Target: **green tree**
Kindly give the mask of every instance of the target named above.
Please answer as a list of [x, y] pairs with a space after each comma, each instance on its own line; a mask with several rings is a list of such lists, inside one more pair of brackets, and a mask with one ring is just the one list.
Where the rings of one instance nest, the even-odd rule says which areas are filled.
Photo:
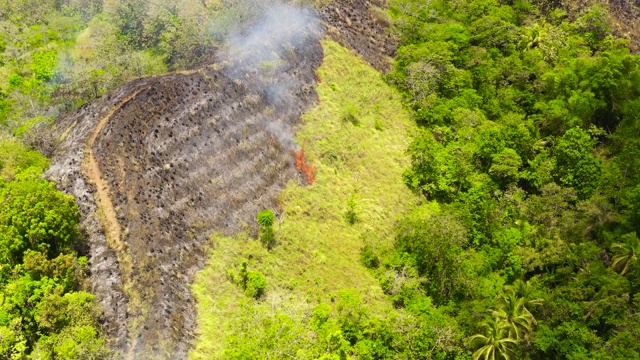
[[617, 255], [613, 255], [611, 267], [622, 275], [624, 275], [629, 271], [631, 267], [635, 265], [637, 261], [638, 253], [640, 253], [640, 241], [634, 231], [621, 237], [622, 243], [615, 244], [611, 247]]
[[496, 360], [500, 359], [509, 360], [514, 356], [515, 348], [518, 343], [517, 339], [512, 338], [510, 334], [511, 327], [505, 320], [490, 318], [480, 324], [482, 333], [474, 335], [467, 339], [469, 345], [473, 351], [472, 360]]
[[576, 191], [581, 199], [585, 199], [594, 194], [599, 184], [601, 170], [600, 167], [600, 161], [592, 154], [594, 142], [589, 134], [585, 131], [579, 128], [573, 128], [569, 130], [559, 139], [554, 151], [554, 155], [555, 163], [553, 173], [557, 181], [564, 186], [573, 187]]
[[33, 55], [33, 62], [31, 67], [34, 75], [34, 78], [38, 81], [50, 81], [54, 76], [54, 71], [57, 65], [58, 60], [56, 51], [39, 51]]
[[533, 323], [533, 324], [537, 324], [536, 320], [531, 313], [531, 309], [536, 306], [543, 304], [543, 299], [539, 298], [534, 298], [534, 288], [529, 281], [525, 281], [518, 279], [511, 285], [504, 286], [506, 293], [510, 294], [514, 294], [516, 298], [523, 300], [522, 306], [522, 310], [529, 315]]
[[509, 326], [509, 336], [517, 340], [520, 340], [528, 335], [532, 330], [532, 324], [536, 321], [533, 317], [524, 307], [525, 300], [522, 298], [518, 298], [514, 292], [508, 292], [502, 295], [499, 300], [499, 309], [491, 312], [492, 316], [498, 319], [505, 321]]
[[466, 293], [470, 282], [465, 273], [469, 269], [464, 269], [462, 248], [467, 244], [466, 230], [457, 218], [449, 215], [433, 215], [424, 220], [417, 214], [408, 218], [399, 226], [395, 246], [396, 250], [405, 257], [411, 259], [410, 264], [414, 265], [420, 275], [426, 277], [425, 290], [437, 302], [444, 302], [456, 296]]
[[498, 178], [506, 184], [508, 184], [518, 180], [519, 174], [519, 170], [522, 166], [522, 160], [515, 150], [506, 148], [492, 157], [492, 164], [489, 170], [490, 174]]
[[0, 189], [0, 258], [3, 263], [14, 265], [22, 263], [23, 253], [30, 249], [47, 249], [50, 258], [59, 253], [68, 251], [78, 236], [77, 226], [80, 218], [77, 206], [72, 196], [66, 195], [56, 190], [54, 184], [33, 175], [26, 174], [7, 184], [4, 188]]
[[260, 239], [263, 244], [270, 250], [275, 244], [275, 232], [273, 226], [275, 222], [275, 217], [274, 213], [270, 210], [264, 210], [259, 212], [257, 216], [257, 222], [260, 227], [259, 231], [260, 235]]

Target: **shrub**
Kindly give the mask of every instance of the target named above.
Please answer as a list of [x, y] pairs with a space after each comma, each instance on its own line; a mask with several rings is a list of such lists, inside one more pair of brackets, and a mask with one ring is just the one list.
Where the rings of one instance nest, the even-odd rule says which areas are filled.
[[250, 297], [257, 299], [261, 297], [264, 293], [266, 286], [266, 278], [261, 272], [257, 271], [249, 271], [247, 274], [247, 279], [245, 291], [245, 294]]
[[363, 247], [361, 254], [362, 263], [368, 268], [374, 269], [379, 267], [380, 263], [380, 260], [374, 249], [371, 245], [368, 244]]
[[342, 118], [344, 122], [348, 122], [354, 125], [354, 126], [358, 126], [360, 125], [359, 114], [358, 108], [353, 104], [352, 103], [348, 103], [345, 107], [344, 114], [343, 112]]
[[257, 221], [260, 226], [259, 234], [260, 240], [263, 244], [269, 251], [275, 244], [275, 232], [273, 228], [273, 225], [275, 221], [275, 217], [274, 213], [270, 210], [262, 210], [257, 216]]
[[235, 276], [235, 272], [232, 270], [229, 271], [229, 275], [233, 281], [239, 284], [245, 292], [247, 296], [257, 299], [263, 296], [266, 286], [266, 278], [260, 271], [254, 270], [252, 271], [248, 270], [248, 265], [246, 261], [243, 261], [240, 268], [240, 272], [238, 277]]
[[355, 224], [358, 220], [357, 213], [355, 208], [356, 208], [355, 196], [351, 196], [347, 201], [347, 206], [346, 217], [347, 221], [351, 224]]

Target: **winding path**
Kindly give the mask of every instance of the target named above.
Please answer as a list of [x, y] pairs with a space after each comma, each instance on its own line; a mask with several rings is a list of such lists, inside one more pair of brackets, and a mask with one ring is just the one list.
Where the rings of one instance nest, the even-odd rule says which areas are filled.
[[109, 187], [107, 182], [103, 177], [96, 158], [93, 151], [93, 147], [96, 139], [102, 132], [114, 114], [146, 88], [143, 88], [136, 91], [124, 99], [110, 110], [98, 123], [95, 129], [89, 138], [87, 144], [87, 154], [84, 173], [95, 185], [99, 203], [99, 207], [102, 211], [104, 226], [108, 244], [113, 249], [118, 253], [125, 249], [126, 245], [121, 236], [121, 230], [117, 218], [117, 214], [114, 206], [109, 196]]
[[[84, 174], [89, 180], [95, 184], [99, 211], [102, 215], [100, 219], [104, 228], [108, 245], [114, 250], [121, 265], [122, 277], [125, 292], [130, 298], [136, 295], [131, 293], [131, 280], [129, 275], [131, 270], [131, 260], [126, 251], [126, 244], [123, 240], [120, 225], [118, 221], [116, 210], [110, 196], [109, 186], [101, 171], [97, 160], [94, 154], [93, 147], [97, 138], [102, 132], [114, 114], [140, 93], [149, 88], [143, 88], [136, 91], [124, 99], [110, 110], [98, 123], [95, 129], [90, 136], [87, 143], [87, 152], [83, 169]], [[133, 360], [133, 355], [130, 351], [126, 358]], [[135, 338], [134, 343], [130, 350], [135, 349]]]

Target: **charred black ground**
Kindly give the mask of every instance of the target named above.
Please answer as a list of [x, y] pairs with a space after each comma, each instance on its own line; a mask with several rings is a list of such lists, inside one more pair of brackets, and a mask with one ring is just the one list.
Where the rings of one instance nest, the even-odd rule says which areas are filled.
[[342, 45], [352, 50], [379, 71], [386, 72], [390, 70], [392, 63], [392, 59], [398, 43], [396, 38], [389, 31], [390, 22], [385, 9], [387, 4], [387, 0], [377, 0], [373, 1], [363, 0], [334, 0], [322, 10], [323, 17], [329, 26], [328, 32], [332, 38]]
[[[58, 182], [60, 188], [76, 197], [83, 216], [83, 224], [88, 238], [91, 272], [90, 287], [103, 304], [108, 332], [124, 358], [185, 358], [195, 326], [194, 303], [189, 289], [194, 273], [201, 268], [209, 235], [215, 232], [230, 234], [253, 224], [256, 213], [264, 208], [277, 208], [276, 196], [286, 183], [298, 176], [294, 161], [293, 131], [302, 113], [316, 103], [315, 72], [323, 58], [319, 30], [295, 36], [295, 46], [280, 44], [283, 56], [273, 64], [267, 61], [257, 64], [217, 57], [217, 63], [188, 73], [136, 80], [56, 122], [56, 136], [60, 138], [48, 177]], [[387, 69], [393, 45], [382, 24], [374, 20], [370, 2], [343, 0], [323, 10], [328, 32], [381, 70]]]
[[[224, 69], [205, 68], [190, 75], [172, 75], [154, 79], [144, 79], [125, 85], [108, 98], [86, 107], [57, 123], [61, 132], [69, 131], [48, 174], [67, 191], [77, 196], [91, 241], [92, 289], [102, 298], [111, 332], [118, 339], [118, 348], [134, 348], [136, 353], [150, 345], [152, 352], [184, 354], [194, 325], [193, 305], [189, 290], [191, 276], [199, 267], [204, 255], [203, 245], [212, 231], [233, 232], [250, 223], [258, 210], [276, 207], [275, 200], [278, 191], [297, 175], [292, 154], [266, 126], [275, 119], [285, 126], [295, 126], [302, 112], [316, 102], [314, 69], [321, 63], [322, 51], [317, 39], [311, 39], [288, 60], [287, 70], [298, 82], [293, 91], [297, 101], [294, 106], [272, 106], [265, 93], [253, 93], [250, 85], [226, 75]], [[107, 239], [98, 220], [108, 211], [95, 194], [97, 189], [88, 170], [80, 168], [88, 155], [82, 144], [88, 140], [98, 122], [114, 107], [117, 109], [95, 141], [93, 148], [101, 172], [107, 182], [124, 244], [123, 253], [116, 255], [107, 240], [115, 243], [118, 239]], [[138, 92], [135, 96], [118, 108], [124, 98]]]

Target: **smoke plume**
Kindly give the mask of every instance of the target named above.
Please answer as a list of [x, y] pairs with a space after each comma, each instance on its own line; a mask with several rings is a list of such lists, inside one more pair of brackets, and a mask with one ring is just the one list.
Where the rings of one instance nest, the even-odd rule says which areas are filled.
[[295, 107], [296, 97], [296, 92], [303, 85], [288, 71], [293, 59], [296, 55], [295, 49], [308, 41], [317, 41], [322, 31], [315, 10], [309, 7], [296, 6], [280, 3], [273, 3], [248, 31], [230, 36], [226, 48], [218, 57], [218, 62], [225, 64], [225, 72], [231, 78], [238, 81], [264, 95], [267, 104], [274, 109], [273, 116], [268, 119], [264, 119], [266, 129], [278, 139], [286, 149], [295, 151], [298, 147], [294, 141], [292, 129], [277, 116]]

